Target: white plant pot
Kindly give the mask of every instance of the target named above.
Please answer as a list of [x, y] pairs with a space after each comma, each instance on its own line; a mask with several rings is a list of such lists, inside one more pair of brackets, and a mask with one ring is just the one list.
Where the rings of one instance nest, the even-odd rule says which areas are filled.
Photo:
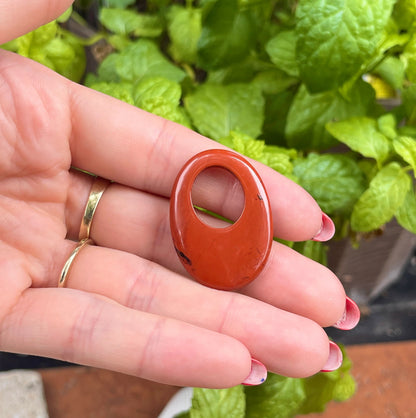
[[178, 414], [189, 410], [192, 404], [193, 388], [189, 387], [186, 387], [181, 389], [172, 397], [158, 417], [159, 418], [174, 418]]

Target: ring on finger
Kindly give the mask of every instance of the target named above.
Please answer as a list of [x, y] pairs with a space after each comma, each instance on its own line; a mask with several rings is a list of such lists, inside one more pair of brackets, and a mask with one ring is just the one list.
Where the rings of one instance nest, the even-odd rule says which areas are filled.
[[110, 183], [111, 182], [100, 177], [96, 177], [92, 185], [81, 223], [79, 233], [79, 241], [90, 237], [90, 231], [93, 218], [99, 202], [104, 192]]
[[80, 241], [71, 253], [66, 262], [61, 272], [61, 274], [58, 283], [58, 287], [65, 287], [66, 282], [72, 265], [76, 257], [83, 248], [87, 245], [92, 245], [94, 244], [92, 239], [88, 238], [84, 238], [84, 239]]

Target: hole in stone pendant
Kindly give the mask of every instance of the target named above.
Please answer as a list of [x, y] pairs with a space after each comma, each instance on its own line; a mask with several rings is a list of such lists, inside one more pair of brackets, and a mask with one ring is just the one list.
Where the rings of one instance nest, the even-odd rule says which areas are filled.
[[195, 212], [200, 220], [211, 227], [220, 228], [224, 228], [237, 221], [242, 214], [245, 204], [245, 197], [243, 188], [240, 182], [234, 174], [225, 168], [215, 166], [204, 169], [196, 178], [192, 188], [191, 197]]

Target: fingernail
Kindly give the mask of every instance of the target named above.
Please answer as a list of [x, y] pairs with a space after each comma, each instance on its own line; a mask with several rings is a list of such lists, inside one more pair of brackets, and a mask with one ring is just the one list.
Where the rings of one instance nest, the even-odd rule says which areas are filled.
[[244, 385], [250, 386], [259, 385], [263, 383], [266, 379], [267, 377], [267, 370], [265, 366], [260, 362], [258, 360], [252, 359], [251, 370], [250, 374], [249, 375], [242, 383]]
[[346, 297], [346, 304], [343, 316], [333, 325], [336, 328], [342, 330], [350, 330], [354, 328], [358, 323], [360, 319], [360, 309], [354, 301], [348, 297]]
[[329, 344], [330, 349], [329, 352], [329, 356], [327, 361], [325, 365], [321, 371], [324, 372], [328, 372], [333, 371], [337, 369], [341, 366], [343, 360], [343, 356], [341, 351], [340, 349], [334, 342], [330, 341]]
[[321, 242], [330, 240], [333, 236], [335, 233], [335, 226], [333, 222], [329, 216], [324, 213], [322, 213], [322, 224], [320, 229], [316, 235], [312, 238], [313, 241], [317, 241]]

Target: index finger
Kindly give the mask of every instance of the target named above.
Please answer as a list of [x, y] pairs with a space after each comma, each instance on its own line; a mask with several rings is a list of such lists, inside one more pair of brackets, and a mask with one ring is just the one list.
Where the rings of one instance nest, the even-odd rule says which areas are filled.
[[[177, 174], [185, 162], [198, 152], [208, 149], [225, 147], [218, 143], [202, 136], [189, 129], [87, 88], [71, 83], [70, 90], [72, 101], [73, 128], [70, 146], [74, 165], [80, 168], [129, 186], [158, 195], [168, 197]], [[273, 214], [275, 235], [287, 240], [309, 240], [318, 233], [322, 225], [322, 212], [312, 197], [298, 185], [272, 169], [257, 162], [253, 162], [265, 185], [269, 195]], [[224, 209], [223, 216], [236, 214], [238, 203], [231, 199], [224, 204], [224, 200], [215, 196], [205, 196], [205, 200], [217, 201]]]
[[34, 0], [30, 1], [22, 0], [0, 0], [0, 45], [28, 32], [35, 29], [41, 25], [49, 22], [63, 12], [72, 4], [74, 0]]

